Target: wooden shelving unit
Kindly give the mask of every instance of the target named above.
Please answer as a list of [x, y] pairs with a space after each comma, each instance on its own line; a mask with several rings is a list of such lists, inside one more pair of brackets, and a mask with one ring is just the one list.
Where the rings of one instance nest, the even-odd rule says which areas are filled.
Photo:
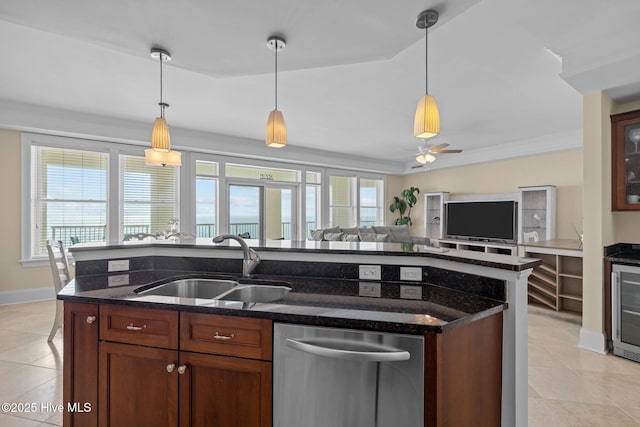
[[520, 246], [521, 256], [542, 259], [542, 264], [535, 267], [528, 281], [528, 291], [529, 301], [544, 305], [556, 311], [569, 311], [582, 313], [582, 252], [579, 241], [567, 240], [553, 240], [531, 243]]

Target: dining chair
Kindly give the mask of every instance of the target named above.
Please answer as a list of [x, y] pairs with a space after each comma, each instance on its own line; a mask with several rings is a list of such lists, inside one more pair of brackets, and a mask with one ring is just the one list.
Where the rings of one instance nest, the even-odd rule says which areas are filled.
[[[52, 274], [55, 293], [57, 295], [60, 291], [71, 279], [69, 271], [69, 263], [62, 242], [57, 240], [47, 240], [46, 245]], [[51, 331], [48, 338], [48, 342], [52, 341], [58, 330], [62, 325], [63, 321], [63, 302], [59, 300], [56, 300], [56, 309], [55, 316]]]
[[154, 234], [139, 232], [141, 233], [138, 233], [128, 234], [124, 236], [123, 241], [138, 240], [143, 240], [147, 239], [154, 240], [156, 238]]

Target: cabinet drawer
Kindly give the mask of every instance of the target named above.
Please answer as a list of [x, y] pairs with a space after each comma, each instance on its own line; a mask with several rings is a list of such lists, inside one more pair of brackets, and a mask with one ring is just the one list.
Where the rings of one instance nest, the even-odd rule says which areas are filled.
[[101, 305], [100, 310], [100, 340], [135, 344], [172, 349], [178, 349], [178, 312], [108, 305]]
[[265, 360], [272, 360], [272, 322], [269, 320], [207, 314], [187, 313], [181, 313], [180, 330], [180, 349], [198, 352]]

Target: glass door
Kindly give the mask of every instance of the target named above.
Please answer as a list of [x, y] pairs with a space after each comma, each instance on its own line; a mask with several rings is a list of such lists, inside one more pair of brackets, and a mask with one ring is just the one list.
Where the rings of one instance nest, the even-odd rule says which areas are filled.
[[297, 219], [296, 186], [292, 185], [262, 184], [257, 185], [239, 184], [228, 184], [229, 228], [229, 233], [245, 236], [252, 239], [287, 240], [297, 240], [297, 231], [298, 223]]

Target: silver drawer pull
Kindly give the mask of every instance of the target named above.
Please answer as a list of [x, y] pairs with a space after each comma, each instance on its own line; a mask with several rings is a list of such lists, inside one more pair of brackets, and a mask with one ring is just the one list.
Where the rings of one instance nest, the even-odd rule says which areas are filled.
[[128, 330], [133, 331], [139, 331], [144, 329], [148, 326], [145, 324], [142, 326], [134, 326], [133, 322], [132, 324], [131, 322], [127, 327]]
[[230, 340], [234, 338], [235, 336], [234, 332], [229, 335], [220, 335], [219, 332], [216, 331], [213, 337], [214, 339], [225, 340]]
[[90, 324], [96, 321], [96, 316], [89, 316], [86, 318], [86, 322]]
[[173, 363], [166, 365], [166, 371], [169, 373], [173, 372], [174, 368], [175, 368], [175, 364]]
[[187, 366], [186, 365], [182, 365], [178, 367], [178, 373], [181, 375], [185, 373], [187, 368]]

